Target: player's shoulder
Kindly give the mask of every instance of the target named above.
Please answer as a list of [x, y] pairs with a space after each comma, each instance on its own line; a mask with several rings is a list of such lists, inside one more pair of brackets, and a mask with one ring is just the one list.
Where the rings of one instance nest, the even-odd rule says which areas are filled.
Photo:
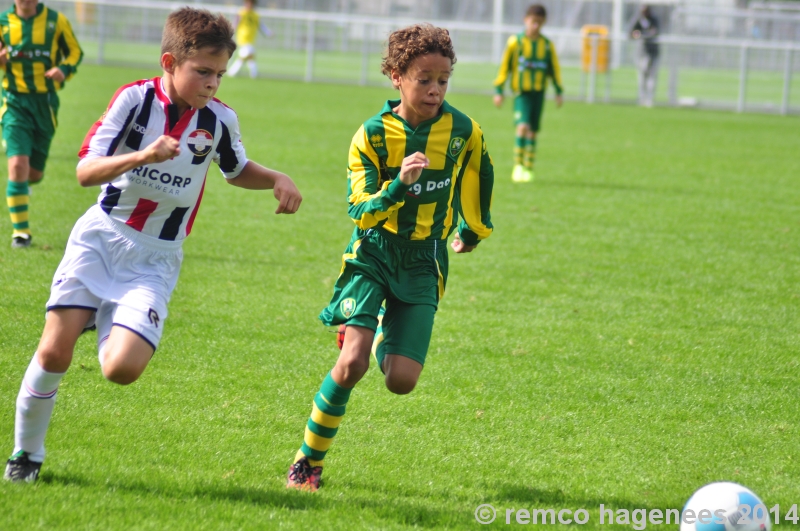
[[213, 98], [207, 105], [207, 108], [217, 116], [219, 120], [229, 126], [232, 123], [238, 123], [238, 116], [235, 110], [217, 98]]
[[3, 25], [6, 26], [8, 25], [8, 19], [9, 15], [15, 13], [15, 8], [13, 4], [12, 7], [8, 9], [1, 12], [0, 13], [0, 21], [2, 21]]
[[109, 104], [109, 108], [117, 104], [122, 104], [127, 106], [138, 105], [146, 96], [147, 91], [154, 88], [155, 83], [153, 79], [143, 79], [125, 84], [118, 88], [113, 95]]
[[442, 112], [451, 114], [454, 133], [465, 138], [469, 138], [475, 134], [479, 136], [482, 135], [481, 127], [475, 120], [465, 113], [457, 109], [445, 101], [443, 104]]

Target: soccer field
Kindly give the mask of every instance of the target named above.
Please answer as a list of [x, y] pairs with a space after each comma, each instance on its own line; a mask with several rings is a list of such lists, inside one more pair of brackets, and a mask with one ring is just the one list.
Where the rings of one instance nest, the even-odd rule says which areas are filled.
[[[499, 112], [487, 96], [455, 94], [447, 100], [480, 122], [495, 164], [494, 235], [470, 255], [451, 255], [448, 291], [440, 306], [426, 367], [412, 395], [392, 396], [374, 365], [353, 393], [342, 425], [326, 461], [323, 489], [314, 494], [285, 490], [285, 473], [301, 441], [314, 394], [336, 358], [335, 336], [315, 318], [329, 298], [352, 227], [346, 204], [346, 154], [353, 132], [395, 94], [388, 89], [227, 78], [217, 96], [238, 111], [249, 158], [292, 175], [306, 199], [296, 216], [275, 216], [271, 192], [249, 192], [228, 185], [213, 164], [193, 233], [184, 246], [185, 260], [160, 348], [141, 379], [128, 388], [105, 382], [98, 367], [94, 332], [80, 338], [71, 369], [62, 382], [47, 442], [48, 456], [36, 486], [0, 483], [0, 530], [471, 529], [520, 527], [507, 509], [587, 510], [590, 522], [546, 528], [631, 529], [632, 524], [600, 524], [599, 505], [618, 511], [680, 509], [694, 490], [711, 481], [728, 480], [746, 485], [783, 514], [800, 501], [800, 243], [800, 141], [797, 118], [569, 103], [559, 110], [548, 102], [540, 137], [536, 182], [524, 186], [510, 182], [513, 133], [509, 103]], [[160, 72], [86, 65], [61, 94], [60, 124], [43, 184], [35, 186], [30, 203], [34, 248], [19, 251], [0, 244], [0, 451], [12, 453], [15, 396], [41, 332], [49, 286], [73, 223], [95, 200], [99, 190], [79, 188], [74, 169], [82, 138], [119, 85]], [[473, 515], [480, 504], [491, 504], [498, 513], [495, 523], [481, 527]], [[646, 529], [677, 529], [677, 525], [648, 524]], [[8, 215], [0, 226], [10, 235]]]

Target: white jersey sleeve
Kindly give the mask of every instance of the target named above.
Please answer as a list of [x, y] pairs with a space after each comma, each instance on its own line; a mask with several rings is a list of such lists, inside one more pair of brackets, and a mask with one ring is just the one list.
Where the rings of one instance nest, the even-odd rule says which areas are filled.
[[247, 163], [247, 159], [241, 137], [239, 122], [235, 111], [220, 101], [216, 99], [209, 105], [217, 116], [221, 124], [222, 134], [214, 156], [213, 160], [219, 167], [226, 179], [232, 179], [239, 176]]
[[80, 161], [78, 166], [94, 158], [114, 155], [123, 139], [131, 127], [135, 115], [142, 101], [142, 96], [147, 80], [142, 80], [121, 87], [113, 96], [106, 110], [100, 118], [91, 128], [85, 138], [79, 152]]

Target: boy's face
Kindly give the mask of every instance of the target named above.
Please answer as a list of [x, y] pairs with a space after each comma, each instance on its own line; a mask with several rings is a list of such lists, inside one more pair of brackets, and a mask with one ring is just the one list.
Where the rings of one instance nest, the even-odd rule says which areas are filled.
[[444, 100], [452, 70], [452, 64], [451, 59], [438, 53], [431, 53], [416, 57], [405, 73], [401, 75], [394, 70], [390, 76], [395, 87], [399, 88], [401, 95], [401, 104], [406, 115], [404, 118], [411, 123], [417, 124], [421, 122], [436, 117]]
[[537, 15], [531, 15], [524, 18], [525, 32], [527, 36], [538, 36], [543, 25], [545, 24], [546, 20], [545, 18]]
[[177, 97], [180, 101], [173, 101], [181, 107], [181, 103], [197, 109], [202, 109], [211, 101], [218, 89], [230, 58], [226, 50], [222, 50], [214, 54], [211, 48], [203, 48], [195, 55], [187, 59], [179, 65], [175, 65], [172, 54], [167, 53], [162, 56], [162, 64], [166, 72], [172, 75], [172, 81]]
[[38, 0], [14, 0], [15, 5], [16, 9], [16, 13], [20, 16], [27, 18], [36, 14], [37, 4], [38, 6]]

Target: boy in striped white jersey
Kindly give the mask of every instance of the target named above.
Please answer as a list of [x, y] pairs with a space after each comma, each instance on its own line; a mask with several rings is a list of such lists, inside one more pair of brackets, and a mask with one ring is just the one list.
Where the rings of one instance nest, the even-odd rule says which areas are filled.
[[103, 186], [97, 202], [76, 222], [52, 285], [44, 331], [37, 350], [25, 374], [17, 400], [14, 453], [8, 461], [4, 478], [13, 481], [36, 481], [45, 454], [44, 441], [59, 383], [71, 362], [76, 339], [87, 328], [97, 326], [99, 358], [104, 376], [110, 381], [127, 386], [141, 376], [159, 343], [167, 313], [167, 302], [176, 283], [182, 259], [181, 242], [189, 234], [202, 196], [206, 174], [212, 160], [218, 164], [228, 183], [247, 189], [272, 189], [279, 203], [276, 213], [295, 213], [303, 199], [290, 177], [247, 160], [241, 141], [236, 113], [214, 97], [227, 64], [236, 47], [230, 23], [220, 15], [186, 7], [169, 15], [162, 39], [162, 76], [120, 87], [102, 117], [92, 126], [81, 148], [77, 176], [81, 186]]

